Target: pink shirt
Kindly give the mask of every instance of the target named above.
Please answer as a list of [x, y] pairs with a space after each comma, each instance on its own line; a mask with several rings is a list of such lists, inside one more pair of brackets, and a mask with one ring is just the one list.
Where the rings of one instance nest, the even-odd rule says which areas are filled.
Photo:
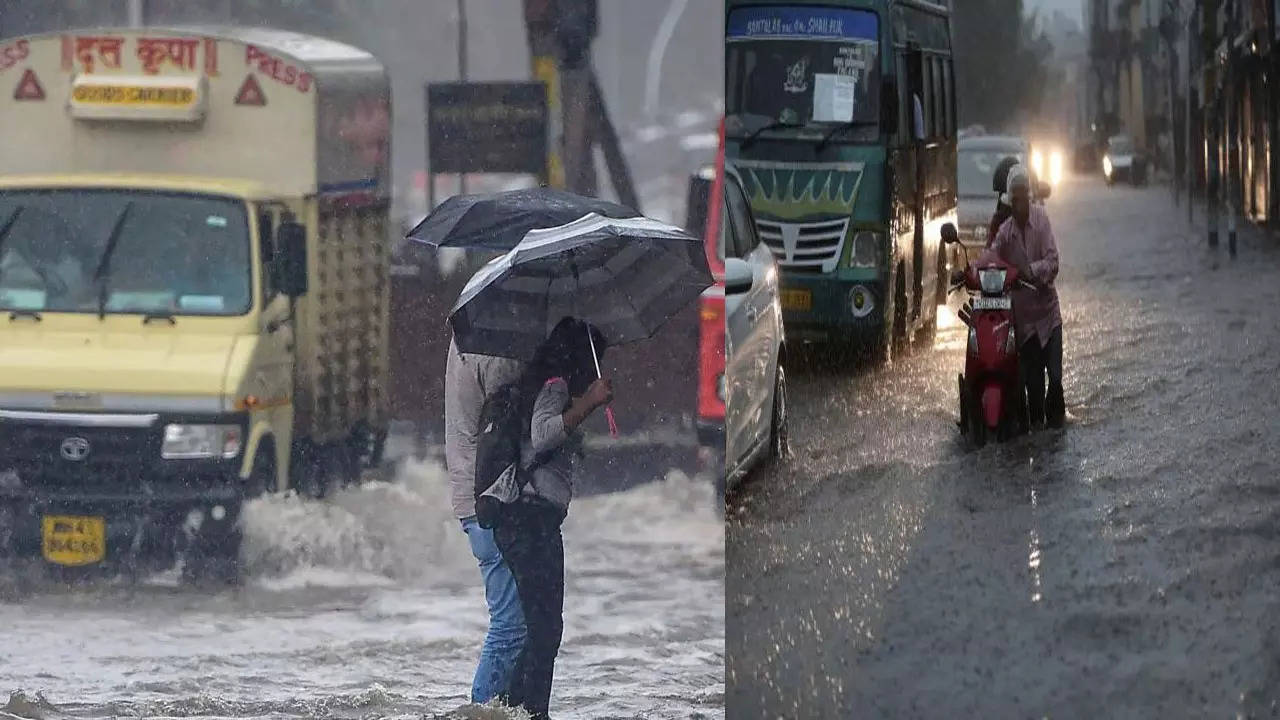
[[1013, 291], [1014, 313], [1020, 342], [1024, 342], [1036, 335], [1042, 346], [1046, 345], [1054, 329], [1062, 325], [1059, 302], [1054, 283], [1059, 270], [1059, 256], [1047, 213], [1043, 207], [1032, 204], [1025, 232], [1012, 216], [1001, 225], [989, 249], [1006, 262], [1016, 267], [1029, 268], [1032, 276], [1029, 280], [1041, 287], [1033, 290], [1019, 286]]

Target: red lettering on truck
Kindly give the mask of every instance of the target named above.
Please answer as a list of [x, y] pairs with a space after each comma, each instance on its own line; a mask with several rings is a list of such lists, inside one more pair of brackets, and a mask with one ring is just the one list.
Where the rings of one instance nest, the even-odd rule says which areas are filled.
[[312, 83], [312, 76], [308, 73], [280, 58], [274, 56], [253, 45], [247, 45], [245, 59], [246, 65], [264, 75], [283, 85], [294, 87], [300, 92], [306, 93], [310, 90]]
[[29, 40], [21, 39], [7, 46], [0, 47], [0, 72], [7, 70], [25, 59], [29, 56]]

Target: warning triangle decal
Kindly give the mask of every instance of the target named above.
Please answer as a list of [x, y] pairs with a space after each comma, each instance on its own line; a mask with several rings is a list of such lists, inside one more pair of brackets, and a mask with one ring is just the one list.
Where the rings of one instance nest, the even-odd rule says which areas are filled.
[[14, 99], [21, 101], [43, 101], [46, 97], [45, 93], [33, 70], [28, 67], [22, 76], [14, 92]]
[[238, 91], [235, 100], [235, 104], [249, 106], [263, 106], [267, 105], [265, 96], [258, 82], [253, 74], [249, 74]]

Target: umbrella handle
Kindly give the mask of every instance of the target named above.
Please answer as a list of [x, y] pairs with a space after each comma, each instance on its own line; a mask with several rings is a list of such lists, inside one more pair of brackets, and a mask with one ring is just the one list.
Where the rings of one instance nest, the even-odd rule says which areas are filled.
[[[588, 337], [597, 374], [597, 379], [602, 378], [602, 374], [600, 369], [597, 352], [595, 346], [590, 324], [588, 322], [587, 329]], [[618, 429], [611, 405], [605, 410], [611, 437], [618, 438]]]

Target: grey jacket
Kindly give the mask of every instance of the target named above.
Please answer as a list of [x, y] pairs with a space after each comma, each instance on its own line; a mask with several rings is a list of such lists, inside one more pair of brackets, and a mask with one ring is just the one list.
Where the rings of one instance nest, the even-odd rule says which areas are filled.
[[523, 490], [523, 494], [538, 496], [551, 502], [566, 511], [572, 498], [576, 462], [581, 450], [581, 433], [575, 430], [566, 430], [562, 414], [570, 407], [571, 399], [567, 383], [562, 379], [556, 378], [546, 382], [535, 401], [531, 419], [530, 440], [522, 445], [522, 463], [528, 468], [539, 454], [550, 453], [546, 460], [535, 465]]
[[497, 357], [460, 353], [451, 338], [445, 374], [445, 455], [449, 478], [452, 509], [459, 519], [475, 516], [474, 489], [474, 477], [479, 418], [484, 401], [489, 394], [501, 386], [519, 379], [524, 366], [519, 361]]

